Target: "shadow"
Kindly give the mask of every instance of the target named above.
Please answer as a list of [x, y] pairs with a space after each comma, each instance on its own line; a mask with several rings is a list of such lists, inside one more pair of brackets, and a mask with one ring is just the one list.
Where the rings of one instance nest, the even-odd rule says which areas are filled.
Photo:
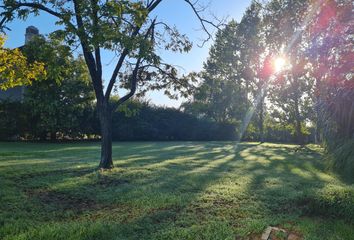
[[[103, 172], [97, 170], [100, 149], [98, 143], [46, 145], [29, 144], [21, 150], [19, 145], [0, 148], [0, 177], [5, 179], [13, 192], [22, 196], [18, 199], [34, 209], [25, 214], [24, 218], [33, 219], [40, 225], [49, 221], [98, 221], [114, 223], [121, 239], [152, 239], [159, 233], [167, 232], [173, 229], [185, 229], [194, 224], [201, 226], [211, 218], [215, 220], [226, 221], [237, 230], [249, 222], [249, 215], [256, 219], [274, 219], [283, 219], [290, 215], [297, 218], [311, 214], [322, 216], [320, 212], [327, 213], [325, 209], [316, 209], [317, 203], [312, 199], [321, 199], [318, 193], [328, 184], [338, 180], [324, 172], [325, 168], [319, 153], [309, 148], [299, 149], [292, 145], [285, 145], [250, 143], [218, 142], [141, 142], [127, 143], [114, 143], [113, 149], [115, 169]], [[331, 212], [328, 217], [349, 217], [341, 213], [334, 216]], [[24, 211], [26, 205], [16, 210]], [[45, 212], [36, 216], [35, 212]]]
[[264, 218], [271, 222], [276, 218], [280, 219], [275, 224], [283, 222], [289, 221], [289, 215], [293, 219], [300, 219], [304, 217], [315, 219], [325, 219], [328, 221], [343, 220], [349, 224], [354, 224], [354, 189], [343, 182], [327, 171], [321, 154], [308, 147], [297, 148], [289, 147], [281, 148], [268, 146], [262, 149], [253, 148], [248, 151], [252, 156], [256, 156], [261, 159], [270, 159], [281, 156], [281, 158], [276, 158], [268, 162], [255, 161], [246, 168], [252, 173], [252, 178], [247, 190], [249, 195], [254, 197], [260, 203], [257, 211], [264, 213]]

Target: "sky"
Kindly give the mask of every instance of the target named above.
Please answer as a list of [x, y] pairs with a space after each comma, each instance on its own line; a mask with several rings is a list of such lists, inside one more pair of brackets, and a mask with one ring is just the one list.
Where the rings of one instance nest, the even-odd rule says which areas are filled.
[[[155, 12], [159, 19], [171, 25], [175, 25], [182, 33], [186, 34], [193, 43], [193, 47], [190, 52], [181, 54], [166, 52], [162, 53], [162, 57], [164, 61], [181, 67], [181, 73], [184, 74], [194, 71], [200, 71], [203, 66], [203, 62], [207, 59], [210, 46], [211, 46], [214, 40], [211, 40], [202, 47], [198, 47], [207, 36], [201, 29], [200, 23], [189, 6], [182, 0], [164, 0], [158, 7]], [[16, 20], [6, 25], [12, 30], [7, 32], [7, 41], [4, 47], [14, 48], [24, 44], [24, 36], [26, 27], [33, 25], [38, 28], [41, 34], [45, 35], [60, 28], [60, 26], [55, 25], [55, 18], [45, 13], [41, 13], [38, 17], [31, 16], [25, 21]], [[200, 3], [208, 6], [207, 10], [202, 14], [211, 20], [212, 16], [216, 16], [220, 19], [227, 17], [228, 20], [234, 19], [239, 22], [246, 9], [250, 4], [252, 0], [199, 0]], [[178, 107], [186, 99], [171, 100], [160, 91], [149, 92], [145, 98], [154, 104], [162, 106], [173, 107]], [[112, 63], [112, 55], [108, 53], [103, 53], [102, 59], [104, 68], [103, 73], [103, 78], [108, 80], [115, 63]], [[119, 92], [120, 95], [125, 92]]]

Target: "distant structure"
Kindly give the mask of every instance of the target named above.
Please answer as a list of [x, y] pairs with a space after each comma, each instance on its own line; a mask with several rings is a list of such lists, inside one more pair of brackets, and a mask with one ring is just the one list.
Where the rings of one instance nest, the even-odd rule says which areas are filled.
[[[25, 90], [25, 86], [19, 86], [17, 87], [11, 88], [7, 90], [3, 91], [4, 90], [0, 90], [0, 101], [23, 101], [24, 97]], [[33, 38], [34, 36], [39, 35], [39, 31], [36, 27], [32, 26], [30, 26], [26, 28], [25, 37], [25, 45], [29, 43]], [[18, 48], [20, 49], [23, 47], [22, 46]]]
[[39, 35], [39, 31], [36, 27], [32, 26], [30, 26], [26, 28], [25, 39], [25, 44], [27, 44], [32, 40], [34, 36], [38, 36]]

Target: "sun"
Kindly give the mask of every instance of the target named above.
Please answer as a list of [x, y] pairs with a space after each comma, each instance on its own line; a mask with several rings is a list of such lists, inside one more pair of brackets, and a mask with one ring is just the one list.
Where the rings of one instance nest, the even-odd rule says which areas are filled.
[[275, 57], [274, 64], [275, 72], [280, 72], [284, 67], [286, 63], [286, 60], [282, 57], [277, 57], [276, 59]]

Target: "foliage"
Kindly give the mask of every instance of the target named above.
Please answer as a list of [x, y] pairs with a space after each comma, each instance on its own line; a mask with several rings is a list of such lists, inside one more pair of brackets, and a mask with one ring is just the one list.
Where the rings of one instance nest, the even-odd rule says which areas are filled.
[[60, 144], [8, 143], [0, 143], [0, 203], [0, 239], [97, 239], [203, 239], [207, 240], [224, 239], [246, 239], [250, 237], [260, 237], [266, 226], [279, 226], [297, 234], [302, 238], [314, 240], [351, 239], [354, 234], [354, 187], [342, 181], [332, 174], [325, 171], [324, 163], [321, 158], [321, 150], [312, 146], [298, 150], [297, 145], [244, 143], [235, 146], [235, 142], [129, 142], [113, 144], [114, 153], [113, 158], [118, 164], [114, 170], [101, 172], [96, 167], [96, 159], [99, 155], [99, 143]]
[[238, 34], [236, 22], [232, 21], [223, 28], [217, 32], [215, 42], [210, 50], [208, 59], [204, 66], [204, 70], [201, 74], [202, 83], [200, 85], [193, 96], [193, 101], [189, 103], [184, 104], [184, 108], [186, 112], [190, 112], [210, 119], [220, 123], [231, 123], [234, 121], [239, 121], [245, 113], [248, 106], [248, 101], [243, 80], [238, 73], [239, 66], [238, 45], [237, 38]]
[[[0, 130], [3, 130], [0, 139], [8, 140], [16, 136], [25, 139], [47, 139], [50, 133], [53, 140], [74, 139], [83, 139], [91, 136], [95, 137], [99, 136], [99, 122], [95, 108], [91, 106], [90, 101], [73, 101], [69, 104], [65, 104], [71, 93], [71, 90], [66, 90], [65, 85], [77, 91], [79, 88], [72, 85], [76, 83], [64, 80], [64, 85], [55, 86], [47, 80], [38, 85], [34, 85], [29, 89], [24, 103], [12, 103], [4, 102], [0, 103], [0, 111], [5, 118], [0, 120]], [[216, 140], [233, 140], [237, 138], [237, 133], [234, 125], [225, 123], [216, 123], [204, 118], [196, 118], [196, 117], [173, 108], [166, 108], [154, 106], [146, 102], [136, 100], [132, 100], [118, 107], [113, 113], [112, 138], [116, 141], [143, 140], [157, 140], [161, 141], [182, 140], [199, 141]], [[112, 98], [112, 107], [117, 105], [117, 98]], [[56, 95], [57, 91], [61, 91], [61, 98]]]
[[191, 140], [196, 141], [201, 140], [205, 141], [210, 140], [235, 140], [237, 135], [235, 128], [232, 124], [222, 123], [216, 123], [204, 118], [197, 118], [191, 115], [172, 108], [157, 107], [144, 102], [134, 101], [130, 101], [123, 105], [113, 114], [113, 126], [112, 128], [114, 140]]
[[46, 139], [48, 132], [54, 140], [57, 134], [73, 137], [89, 133], [90, 129], [85, 129], [92, 117], [89, 116], [88, 111], [93, 112], [93, 103], [94, 95], [93, 90], [89, 83], [90, 81], [89, 73], [82, 57], [74, 58], [69, 48], [58, 41], [54, 39], [37, 38], [32, 40], [30, 43], [23, 47], [23, 51], [29, 60], [33, 60], [44, 62], [47, 73], [46, 81], [36, 82], [31, 86], [26, 89], [24, 103], [29, 110], [28, 115], [28, 119], [31, 123], [30, 134], [35, 137]]
[[[173, 65], [164, 63], [158, 53], [162, 50], [167, 50], [175, 52], [188, 52], [193, 45], [184, 34], [180, 34], [177, 29], [155, 19], [151, 13], [162, 1], [109, 1], [105, 2], [95, 1], [75, 1], [71, 4], [64, 4], [60, 1], [30, 1], [25, 3], [14, 0], [4, 0], [2, 15], [8, 23], [16, 18], [25, 19], [31, 14], [37, 14], [45, 12], [57, 18], [57, 24], [64, 28], [53, 33], [57, 38], [65, 40], [69, 46], [76, 47], [81, 44], [84, 57], [90, 73], [98, 100], [106, 94], [108, 100], [114, 84], [119, 80], [118, 86], [131, 90], [136, 80], [143, 92], [149, 89], [156, 89], [163, 88], [176, 90], [187, 86], [185, 81], [177, 81], [177, 70]], [[102, 74], [101, 49], [118, 53], [116, 66], [112, 74], [107, 91], [103, 93], [102, 83], [103, 83]], [[124, 65], [127, 60], [137, 60], [135, 64], [130, 62]]]
[[82, 57], [74, 58], [69, 48], [53, 38], [47, 40], [42, 37], [38, 37], [22, 47], [21, 52], [26, 58], [29, 63], [34, 62], [41, 62], [43, 65], [47, 74], [43, 81], [34, 81], [31, 86], [26, 87], [23, 102], [2, 102], [1, 105], [2, 118], [0, 122], [1, 128], [1, 139], [10, 139], [17, 136], [27, 139], [47, 139], [49, 134], [53, 140], [58, 136], [74, 138], [88, 135], [93, 132], [93, 125], [89, 122], [94, 119], [94, 108], [93, 104], [94, 94], [92, 88], [89, 83], [90, 79], [87, 68]]
[[23, 103], [18, 102], [4, 101], [0, 101], [0, 140], [9, 140], [11, 139], [16, 140], [20, 136], [24, 137], [24, 133], [28, 130], [29, 120], [27, 116], [27, 110]]
[[[215, 42], [210, 51], [208, 59], [201, 74], [201, 84], [195, 91], [192, 99], [183, 105], [185, 111], [199, 117], [207, 117], [215, 121], [226, 121], [234, 123], [236, 127], [249, 124], [246, 134], [245, 139], [260, 140], [293, 141], [301, 144], [314, 139], [318, 141], [320, 135], [327, 135], [327, 142], [334, 138], [350, 139], [354, 136], [353, 113], [353, 65], [351, 60], [353, 47], [351, 33], [352, 20], [350, 16], [350, 1], [331, 1], [320, 3], [305, 0], [297, 1], [278, 1], [274, 0], [262, 5], [257, 2], [252, 2], [239, 23], [232, 21], [216, 34]], [[275, 72], [273, 64], [278, 55], [285, 59], [286, 64], [282, 71]], [[247, 120], [248, 116], [252, 119]]]
[[352, 32], [354, 23], [351, 14], [352, 2], [344, 0], [342, 1], [328, 1], [326, 5], [321, 6], [321, 10], [316, 16], [313, 21], [313, 25], [309, 30], [308, 40], [311, 44], [308, 52], [314, 68], [313, 75], [316, 79], [315, 89], [313, 97], [316, 104], [316, 125], [327, 149], [330, 165], [344, 174], [352, 178], [354, 169], [354, 156], [351, 150], [353, 145], [354, 131], [354, 105], [353, 101], [354, 97], [353, 60], [353, 37]]
[[340, 141], [333, 138], [331, 142], [326, 142], [327, 154], [326, 158], [328, 163], [328, 166], [332, 169], [336, 170], [343, 178], [351, 182], [354, 182], [354, 174], [353, 176], [354, 168], [354, 140], [344, 140]]
[[269, 84], [269, 98], [273, 105], [272, 113], [283, 119], [283, 121], [294, 125], [296, 139], [299, 144], [304, 143], [304, 134], [301, 127], [308, 121], [311, 115], [311, 109], [312, 103], [311, 92], [313, 85], [313, 78], [309, 77], [309, 71], [308, 60], [305, 49], [307, 45], [305, 35], [302, 29], [306, 27], [306, 22], [309, 15], [310, 3], [306, 0], [300, 1], [282, 1], [277, 4], [274, 0], [267, 5], [267, 10], [265, 16], [265, 23], [268, 28], [266, 39], [270, 51], [274, 51], [277, 56], [285, 56], [288, 67], [277, 73], [274, 80]]
[[5, 39], [5, 35], [0, 35], [0, 90], [5, 90], [16, 86], [25, 85], [30, 85], [34, 80], [38, 80], [43, 78], [46, 76], [46, 72], [44, 68], [44, 64], [36, 61], [32, 63], [28, 63], [26, 58], [19, 49], [12, 49], [4, 48]]

